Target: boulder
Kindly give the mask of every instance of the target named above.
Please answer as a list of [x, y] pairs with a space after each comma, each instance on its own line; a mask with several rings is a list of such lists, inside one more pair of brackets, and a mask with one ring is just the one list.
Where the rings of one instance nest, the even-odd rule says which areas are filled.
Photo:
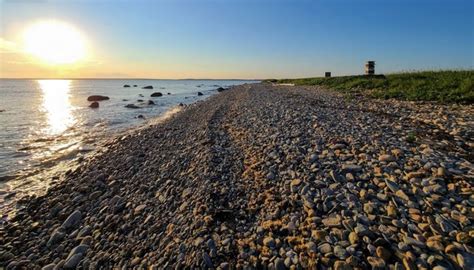
[[99, 103], [96, 101], [92, 102], [89, 106], [91, 108], [98, 108], [99, 107]]
[[122, 87], [127, 88], [131, 86], [127, 84], [126, 84]]
[[162, 95], [162, 93], [160, 92], [155, 92], [151, 94], [151, 97], [161, 97]]
[[220, 92], [227, 90], [222, 87], [220, 87], [216, 89], [219, 93]]
[[143, 102], [145, 100], [139, 99], [138, 98], [137, 102]]
[[134, 104], [128, 104], [124, 106], [127, 108], [137, 109], [140, 108], [140, 107]]
[[149, 86], [142, 87], [142, 89], [153, 89], [153, 86], [149, 85]]
[[91, 95], [93, 96], [89, 96], [87, 99], [87, 101], [99, 101], [107, 100], [111, 99], [107, 96], [97, 95]]
[[155, 104], [152, 100], [148, 100], [148, 105], [155, 105]]
[[133, 85], [133, 87], [137, 87], [137, 85]]
[[202, 96], [204, 94], [202, 92], [198, 92], [197, 94], [198, 96]]
[[171, 95], [172, 94], [168, 92], [167, 95]]

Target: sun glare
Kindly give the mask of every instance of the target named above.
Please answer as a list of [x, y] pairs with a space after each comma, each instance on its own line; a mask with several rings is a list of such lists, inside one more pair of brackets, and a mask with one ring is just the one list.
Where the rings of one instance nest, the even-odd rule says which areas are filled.
[[56, 21], [44, 21], [33, 24], [25, 30], [23, 37], [25, 51], [49, 64], [69, 64], [77, 62], [84, 57], [86, 52], [84, 40], [80, 33], [72, 26], [68, 24]]

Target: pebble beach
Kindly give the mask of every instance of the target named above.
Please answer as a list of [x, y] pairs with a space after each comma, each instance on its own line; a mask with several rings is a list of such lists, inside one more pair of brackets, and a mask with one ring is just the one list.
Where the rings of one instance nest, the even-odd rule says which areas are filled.
[[166, 120], [110, 140], [101, 151], [83, 160], [77, 168], [59, 174], [57, 183], [49, 188], [45, 195], [27, 197], [18, 202], [24, 207], [0, 225], [0, 268], [13, 269], [333, 269], [474, 269], [474, 150], [474, 105], [467, 105], [370, 99], [357, 95], [344, 95], [317, 87], [273, 85], [266, 82], [234, 86], [205, 100], [188, 105]]

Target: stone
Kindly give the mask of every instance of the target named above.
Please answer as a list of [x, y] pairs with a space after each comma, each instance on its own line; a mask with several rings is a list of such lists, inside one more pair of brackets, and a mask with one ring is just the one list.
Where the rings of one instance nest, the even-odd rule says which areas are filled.
[[342, 168], [342, 171], [354, 173], [362, 171], [362, 167], [358, 165], [352, 164], [343, 164], [341, 170]]
[[378, 246], [376, 249], [376, 253], [379, 258], [381, 258], [386, 261], [390, 259], [391, 255], [391, 252], [385, 248], [381, 246]]
[[359, 238], [357, 234], [358, 233], [352, 232], [350, 232], [349, 237], [348, 235], [349, 241], [352, 244], [357, 244], [359, 240]]
[[337, 244], [334, 248], [334, 255], [340, 259], [346, 259], [348, 255], [347, 251], [345, 251], [347, 250], [338, 245]]
[[142, 204], [138, 206], [134, 209], [134, 213], [136, 214], [140, 214], [146, 207], [146, 205], [144, 204]]
[[82, 214], [79, 210], [75, 210], [74, 212], [70, 214], [66, 220], [65, 220], [61, 226], [62, 228], [67, 230], [70, 229], [74, 229], [81, 223], [82, 219]]
[[325, 226], [330, 227], [341, 227], [341, 217], [338, 215], [334, 215], [336, 216], [333, 216], [323, 219], [322, 222]]
[[52, 233], [52, 234], [47, 243], [47, 246], [50, 247], [54, 245], [64, 238], [65, 236], [65, 234], [57, 229]]
[[83, 254], [81, 253], [77, 254], [76, 254], [68, 258], [64, 264], [64, 268], [67, 269], [75, 269], [82, 259], [83, 258]]
[[164, 95], [160, 92], [155, 92], [151, 94], [151, 97], [160, 97]]
[[202, 92], [198, 92], [197, 94], [198, 96], [202, 96], [204, 94]]
[[265, 237], [263, 241], [263, 244], [268, 247], [273, 248], [275, 247], [275, 240], [271, 237]]
[[87, 100], [88, 101], [99, 101], [107, 100], [111, 99], [107, 96], [97, 95], [92, 95], [88, 97]]
[[155, 102], [152, 100], [148, 100], [148, 103], [146, 104], [151, 105], [155, 105]]
[[409, 196], [408, 198], [408, 194], [407, 196], [404, 191], [400, 189], [401, 190], [396, 191], [395, 195], [400, 198], [406, 201], [410, 201]]
[[334, 264], [334, 270], [349, 270], [353, 268], [351, 266], [344, 261], [336, 261]]
[[286, 267], [284, 263], [284, 260], [280, 258], [276, 258], [274, 261], [275, 270], [286, 270]]
[[385, 178], [385, 182], [388, 188], [394, 193], [395, 193], [400, 189], [398, 185], [394, 182], [390, 180], [386, 179]]
[[92, 102], [89, 106], [91, 108], [99, 108], [99, 103], [96, 101]]
[[380, 258], [376, 257], [372, 257], [370, 256], [366, 258], [368, 259], [367, 260], [372, 267], [372, 269], [384, 269], [386, 265], [384, 260]]
[[122, 86], [125, 88], [127, 88], [131, 86], [127, 84], [126, 84]]
[[332, 252], [332, 248], [330, 244], [328, 243], [324, 243], [318, 246], [319, 253], [320, 252], [324, 254]]
[[395, 161], [395, 159], [392, 155], [384, 154], [385, 155], [380, 155], [378, 159], [381, 162], [390, 162]]
[[55, 269], [56, 265], [57, 264], [52, 263], [47, 265], [46, 265], [41, 268], [41, 270], [51, 270]]
[[136, 109], [140, 108], [140, 107], [134, 104], [128, 104], [123, 107], [127, 108]]
[[153, 89], [153, 86], [149, 85], [147, 86], [142, 87], [142, 89]]

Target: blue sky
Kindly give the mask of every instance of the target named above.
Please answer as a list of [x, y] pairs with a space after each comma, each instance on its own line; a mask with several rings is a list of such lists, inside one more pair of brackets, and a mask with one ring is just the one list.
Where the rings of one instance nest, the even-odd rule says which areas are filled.
[[364, 61], [373, 60], [377, 61], [376, 71], [385, 73], [409, 70], [474, 68], [474, 8], [473, 1], [452, 0], [448, 1], [403, 0], [393, 1], [336, 1], [247, 1], [241, 0], [213, 1], [78, 1], [1, 1], [0, 36], [3, 42], [18, 43], [18, 33], [29, 24], [39, 20], [52, 19], [72, 24], [85, 35], [90, 46], [88, 61], [74, 67], [46, 67], [26, 61], [15, 61], [15, 57], [22, 58], [21, 52], [15, 56], [2, 53], [1, 77], [20, 77], [25, 74], [29, 77], [139, 77], [162, 78], [271, 78], [319, 76], [325, 71], [332, 71], [333, 75], [362, 74]]

